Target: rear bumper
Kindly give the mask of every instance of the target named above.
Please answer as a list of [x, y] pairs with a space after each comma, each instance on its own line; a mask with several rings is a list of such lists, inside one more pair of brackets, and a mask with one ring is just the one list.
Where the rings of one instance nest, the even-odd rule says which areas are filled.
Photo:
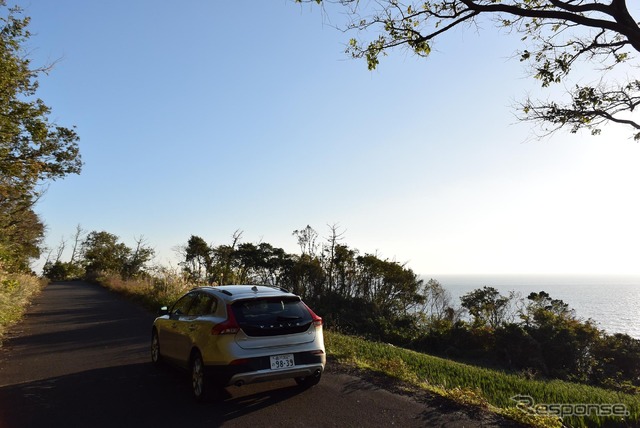
[[228, 365], [211, 365], [205, 366], [205, 374], [216, 383], [223, 386], [234, 385], [240, 385], [267, 381], [320, 375], [324, 370], [326, 362], [326, 355], [310, 352], [294, 353], [295, 366], [291, 368], [278, 370], [272, 370], [270, 367], [270, 357], [266, 356], [241, 360]]
[[324, 366], [320, 363], [315, 365], [311, 365], [301, 366], [285, 370], [263, 370], [236, 374], [229, 379], [226, 385], [235, 385], [240, 386], [246, 384], [284, 379], [289, 379], [301, 377], [320, 376], [324, 370]]

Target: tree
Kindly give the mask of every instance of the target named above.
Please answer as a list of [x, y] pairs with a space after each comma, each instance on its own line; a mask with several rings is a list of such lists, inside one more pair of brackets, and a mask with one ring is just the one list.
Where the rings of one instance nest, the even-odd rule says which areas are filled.
[[82, 278], [85, 272], [84, 268], [77, 263], [71, 262], [64, 262], [60, 260], [56, 260], [55, 262], [48, 260], [43, 267], [43, 276], [53, 281], [77, 280]]
[[3, 230], [0, 234], [0, 267], [14, 272], [18, 271], [23, 272], [29, 271], [30, 260], [40, 257], [40, 249], [44, 234], [45, 227], [41, 220], [28, 203], [22, 197], [18, 200], [4, 199], [0, 195], [0, 230]]
[[640, 340], [631, 337], [625, 334], [616, 334], [609, 336], [605, 336], [594, 351], [594, 358], [597, 362], [598, 366], [595, 371], [596, 381], [600, 384], [627, 392], [632, 393], [637, 393], [640, 388]]
[[237, 282], [241, 284], [254, 284], [277, 285], [279, 280], [283, 273], [283, 268], [285, 267], [287, 256], [283, 249], [274, 247], [267, 243], [261, 243], [257, 245], [250, 243], [241, 243], [235, 252], [235, 256], [238, 266]]
[[97, 274], [105, 272], [113, 272], [118, 273], [122, 272], [127, 261], [131, 254], [131, 250], [123, 243], [118, 242], [119, 238], [115, 235], [104, 231], [99, 232], [93, 231], [87, 235], [81, 246], [81, 253], [87, 274]]
[[263, 259], [260, 270], [258, 274], [259, 283], [276, 286], [279, 285], [286, 275], [293, 263], [292, 256], [288, 254], [281, 248], [274, 247], [267, 243], [260, 243], [258, 246], [258, 250], [262, 255]]
[[[521, 61], [530, 64], [532, 74], [544, 88], [562, 83], [567, 87], [566, 99], [559, 101], [544, 101], [528, 99], [521, 103], [521, 119], [536, 122], [548, 133], [567, 127], [573, 133], [585, 128], [594, 135], [599, 134], [603, 126], [609, 123], [621, 124], [631, 128], [635, 140], [640, 140], [640, 120], [633, 114], [640, 103], [640, 80], [634, 78], [633, 67], [638, 66], [631, 56], [640, 52], [640, 27], [629, 11], [626, 0], [460, 0], [417, 1], [383, 0], [375, 2], [361, 2], [357, 0], [296, 0], [297, 2], [338, 3], [348, 8], [350, 19], [347, 29], [362, 35], [373, 31], [376, 35], [365, 40], [351, 38], [347, 52], [356, 58], [365, 58], [371, 70], [378, 66], [380, 56], [395, 48], [403, 47], [420, 56], [427, 57], [431, 52], [433, 43], [446, 33], [463, 26], [479, 28], [489, 20], [499, 27], [520, 35], [523, 47], [517, 54]], [[592, 81], [583, 83], [588, 74], [582, 72], [578, 79], [569, 79], [576, 66], [581, 63], [592, 66], [598, 77]], [[630, 76], [617, 82], [615, 73], [608, 73], [624, 64]]]
[[383, 260], [375, 255], [366, 254], [356, 258], [359, 271], [359, 277], [357, 281], [358, 296], [373, 304], [376, 309], [382, 314], [405, 315], [411, 312], [420, 304], [424, 303], [424, 297], [419, 293], [423, 283], [413, 271], [394, 261]]
[[147, 242], [142, 235], [138, 238], [134, 238], [136, 244], [135, 249], [130, 250], [130, 256], [127, 258], [121, 271], [121, 276], [125, 279], [133, 278], [138, 276], [144, 272], [145, 265], [152, 259], [156, 252], [147, 244]]
[[68, 262], [62, 261], [62, 257], [67, 245], [66, 239], [62, 238], [56, 250], [55, 259], [51, 260], [51, 256], [54, 250], [50, 250], [43, 267], [43, 276], [53, 281], [73, 280], [82, 278], [86, 270], [78, 260], [80, 246], [85, 232], [78, 223], [75, 233], [72, 237], [73, 241], [70, 258]]
[[431, 279], [420, 289], [424, 299], [424, 302], [419, 312], [423, 322], [428, 328], [435, 329], [439, 329], [443, 327], [450, 327], [457, 319], [459, 315], [453, 307], [450, 293], [437, 280]]
[[330, 235], [327, 239], [327, 243], [323, 246], [322, 255], [322, 259], [327, 278], [327, 290], [329, 293], [333, 292], [335, 283], [334, 273], [336, 264], [336, 249], [342, 239], [343, 239], [345, 232], [339, 232], [337, 223], [329, 226], [330, 231]]
[[40, 185], [49, 180], [55, 180], [70, 174], [79, 174], [82, 165], [78, 145], [78, 137], [74, 130], [56, 125], [49, 120], [50, 108], [40, 99], [35, 97], [38, 87], [38, 77], [49, 71], [52, 67], [33, 67], [24, 46], [31, 35], [27, 29], [29, 18], [21, 16], [20, 8], [7, 8], [5, 0], [0, 0], [0, 228], [3, 232], [0, 238], [0, 262], [14, 270], [26, 270], [30, 259], [38, 257], [40, 253], [40, 245], [45, 227], [32, 209], [41, 193]]
[[[73, 130], [57, 126], [49, 121], [48, 117], [51, 111], [41, 99], [33, 98], [38, 88], [38, 76], [49, 71], [51, 67], [33, 68], [23, 46], [31, 35], [26, 29], [30, 21], [29, 17], [19, 18], [20, 8], [9, 8], [7, 17], [1, 17], [0, 40], [0, 68], [1, 72], [0, 87], [0, 167], [5, 181], [2, 185], [33, 186], [41, 180], [60, 178], [72, 173], [80, 173], [81, 163], [77, 142], [78, 138]], [[5, 0], [0, 0], [0, 7], [6, 8]]]
[[206, 279], [210, 273], [212, 268], [212, 250], [204, 240], [203, 238], [192, 234], [188, 241], [185, 251], [185, 260], [182, 264], [185, 271], [189, 275], [190, 279], [198, 282]]
[[84, 264], [86, 271], [86, 275], [90, 277], [98, 275], [102, 273], [115, 273], [120, 275], [124, 279], [132, 278], [144, 272], [145, 264], [150, 261], [154, 254], [154, 250], [147, 246], [143, 238], [136, 239], [136, 248], [132, 249], [119, 241], [119, 237], [113, 234], [103, 231], [99, 232], [93, 231], [87, 235], [81, 246], [82, 263]]
[[312, 257], [315, 257], [318, 247], [316, 242], [318, 234], [311, 226], [307, 225], [304, 229], [298, 230], [294, 230], [292, 234], [296, 236], [298, 244], [300, 248], [302, 255], [308, 255]]
[[591, 320], [582, 321], [575, 317], [575, 313], [566, 303], [558, 299], [554, 299], [545, 291], [530, 293], [527, 297], [528, 302], [524, 311], [520, 316], [523, 321], [524, 329], [540, 346], [540, 352], [546, 373], [555, 377], [583, 382], [587, 381], [592, 375], [597, 362], [593, 355], [601, 340], [601, 333]]
[[496, 328], [504, 322], [512, 297], [502, 296], [496, 288], [486, 286], [481, 289], [474, 290], [464, 295], [460, 298], [462, 307], [468, 310], [470, 314], [474, 317], [474, 325], [478, 327], [491, 326], [489, 327]]
[[221, 245], [215, 248], [212, 248], [213, 262], [213, 270], [211, 274], [211, 283], [215, 283], [219, 285], [232, 284], [236, 283], [237, 279], [234, 270], [235, 265], [237, 265], [236, 254], [236, 248], [242, 237], [243, 232], [240, 230], [236, 230], [232, 236], [232, 245]]
[[530, 293], [527, 297], [528, 302], [524, 310], [520, 311], [520, 316], [526, 327], [540, 327], [548, 323], [552, 320], [557, 318], [562, 319], [575, 319], [575, 312], [564, 301], [557, 299], [552, 299], [550, 295], [545, 291]]
[[324, 293], [325, 273], [318, 258], [304, 253], [293, 258], [293, 263], [289, 272], [289, 282], [292, 287], [293, 292], [300, 295], [306, 300], [312, 302], [316, 302], [321, 299]]
[[76, 263], [80, 245], [84, 234], [86, 233], [82, 228], [80, 224], [77, 224], [75, 233], [73, 236], [74, 244], [73, 242], [72, 252], [70, 258], [70, 263], [72, 264]]
[[336, 293], [345, 298], [354, 297], [356, 294], [356, 279], [358, 272], [356, 259], [359, 251], [351, 249], [347, 246], [342, 244], [337, 244], [334, 249], [333, 264], [333, 273]]

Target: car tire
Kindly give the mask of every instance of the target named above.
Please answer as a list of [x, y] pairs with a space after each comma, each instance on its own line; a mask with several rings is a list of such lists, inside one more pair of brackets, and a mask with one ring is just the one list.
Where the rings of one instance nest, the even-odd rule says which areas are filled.
[[296, 377], [295, 380], [298, 385], [303, 388], [308, 388], [312, 387], [316, 385], [320, 382], [322, 373], [318, 373], [317, 375], [313, 375], [304, 377]]
[[204, 401], [207, 395], [209, 387], [207, 379], [204, 372], [204, 365], [202, 357], [199, 351], [194, 351], [192, 356], [190, 365], [192, 394], [197, 401]]
[[151, 359], [154, 364], [158, 364], [162, 362], [162, 358], [160, 352], [160, 343], [158, 334], [157, 330], [154, 329], [152, 333], [151, 346]]

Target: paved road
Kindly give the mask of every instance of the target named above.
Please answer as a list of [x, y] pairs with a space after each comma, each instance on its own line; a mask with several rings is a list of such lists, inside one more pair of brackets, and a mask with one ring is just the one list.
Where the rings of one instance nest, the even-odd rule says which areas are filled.
[[442, 401], [395, 394], [366, 380], [329, 368], [319, 385], [309, 390], [299, 390], [291, 380], [227, 388], [225, 397], [202, 405], [191, 400], [187, 374], [169, 367], [159, 369], [150, 364], [148, 350], [150, 326], [154, 315], [95, 285], [77, 282], [52, 284], [35, 300], [23, 322], [14, 327], [0, 352], [0, 428], [61, 427], [226, 427], [360, 427], [399, 427], [447, 426], [456, 427], [502, 426], [506, 424], [463, 409], [442, 405]]

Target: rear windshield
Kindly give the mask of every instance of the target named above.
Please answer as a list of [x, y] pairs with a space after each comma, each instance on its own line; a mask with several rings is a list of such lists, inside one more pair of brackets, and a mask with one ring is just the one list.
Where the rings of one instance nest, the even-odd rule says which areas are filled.
[[261, 298], [235, 302], [232, 306], [237, 322], [245, 333], [249, 336], [269, 336], [298, 333], [306, 331], [312, 321], [310, 313], [298, 298], [292, 297], [290, 298]]

